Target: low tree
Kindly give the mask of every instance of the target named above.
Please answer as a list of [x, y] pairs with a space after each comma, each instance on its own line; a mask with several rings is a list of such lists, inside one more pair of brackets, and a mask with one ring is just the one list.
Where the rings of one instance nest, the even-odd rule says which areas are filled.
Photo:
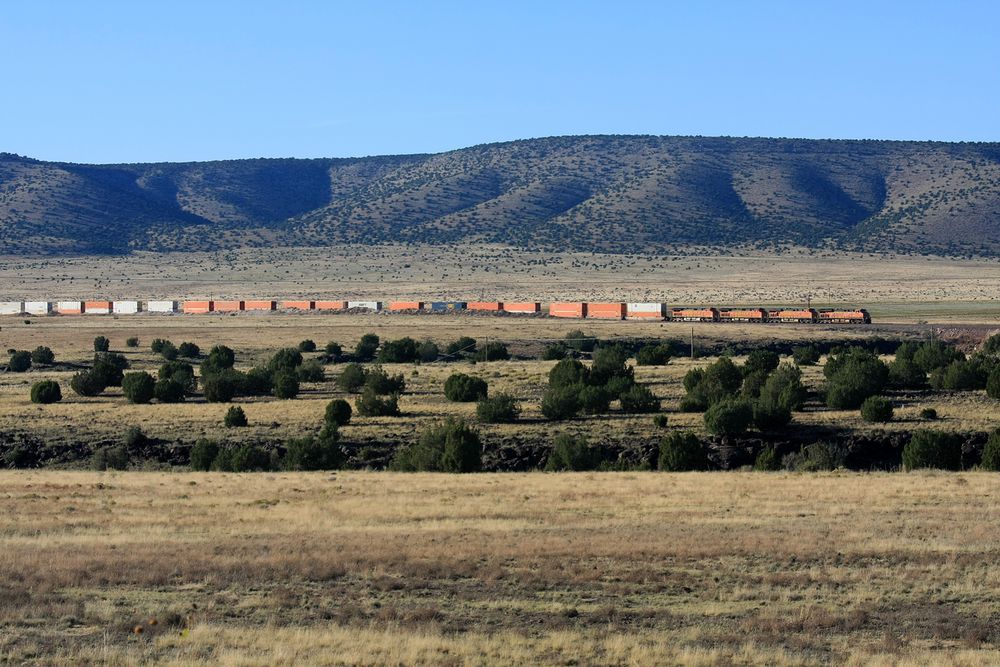
[[14, 351], [11, 354], [8, 364], [8, 370], [11, 372], [25, 372], [31, 368], [32, 360], [30, 352], [26, 351]]
[[860, 410], [861, 416], [864, 421], [872, 423], [883, 423], [891, 421], [894, 413], [892, 402], [888, 398], [880, 396], [870, 396], [862, 404]]
[[324, 416], [324, 421], [328, 424], [333, 424], [339, 427], [349, 423], [353, 412], [349, 403], [342, 399], [335, 399], [326, 405]]
[[85, 370], [77, 373], [72, 377], [69, 384], [72, 390], [77, 394], [81, 396], [88, 397], [99, 395], [106, 387], [100, 375], [91, 370]]
[[743, 367], [743, 374], [746, 376], [756, 373], [760, 373], [766, 377], [768, 375], [778, 367], [780, 360], [778, 354], [772, 351], [764, 349], [755, 349], [749, 353]]
[[53, 363], [55, 359], [55, 356], [53, 352], [49, 347], [43, 346], [37, 346], [31, 353], [31, 360], [33, 364], [42, 365], [49, 365]]
[[646, 414], [658, 412], [660, 408], [660, 401], [647, 386], [636, 384], [620, 395], [620, 401], [622, 412], [630, 414]]
[[230, 348], [224, 345], [215, 345], [210, 350], [206, 358], [202, 363], [202, 373], [232, 368], [235, 363], [235, 352]]
[[426, 340], [418, 345], [417, 352], [420, 362], [429, 363], [436, 361], [440, 355], [440, 351], [438, 345], [432, 341]]
[[951, 470], [960, 470], [962, 463], [962, 439], [957, 434], [939, 431], [919, 430], [913, 433], [910, 442], [905, 445], [902, 455], [904, 469], [912, 471], [917, 469], [932, 468]]
[[30, 391], [30, 398], [32, 403], [41, 404], [49, 404], [61, 401], [62, 397], [60, 386], [56, 381], [50, 380], [43, 380], [33, 384]]
[[227, 369], [202, 378], [202, 386], [205, 399], [209, 402], [219, 402], [223, 403], [230, 402], [237, 394], [240, 389], [243, 382], [243, 375], [231, 369]]
[[161, 403], [179, 403], [184, 401], [186, 393], [185, 385], [179, 381], [172, 379], [161, 379], [156, 381], [154, 388], [154, 398]]
[[596, 337], [590, 336], [579, 330], [572, 330], [566, 334], [565, 339], [566, 347], [583, 352], [593, 352], [597, 345], [598, 341]]
[[484, 362], [504, 360], [509, 360], [511, 356], [508, 350], [507, 345], [499, 342], [490, 342], [478, 349], [472, 357], [479, 362]]
[[636, 363], [640, 366], [656, 366], [667, 365], [672, 356], [671, 346], [664, 344], [657, 344], [655, 345], [646, 345], [641, 348], [636, 355]]
[[559, 434], [554, 439], [553, 446], [545, 465], [546, 471], [584, 471], [596, 469], [600, 463], [601, 459], [599, 451], [589, 446], [585, 437], [566, 434]]
[[339, 343], [330, 341], [325, 345], [325, 353], [330, 360], [337, 361], [343, 354], [343, 348]]
[[162, 381], [167, 380], [173, 381], [181, 385], [185, 392], [190, 392], [196, 390], [197, 382], [193, 366], [189, 363], [175, 360], [167, 362], [161, 365], [158, 371], [158, 379]]
[[380, 363], [409, 363], [418, 360], [418, 346], [415, 340], [409, 337], [405, 337], [401, 339], [384, 342], [378, 352], [377, 358]]
[[444, 394], [447, 399], [454, 402], [470, 402], [482, 400], [488, 396], [488, 386], [486, 381], [480, 378], [461, 373], [456, 373], [449, 376], [444, 385]]
[[582, 387], [577, 385], [557, 386], [550, 385], [543, 396], [541, 404], [541, 411], [546, 418], [552, 420], [564, 420], [573, 418], [580, 412], [581, 408], [579, 397]]
[[199, 357], [201, 353], [199, 346], [194, 343], [188, 342], [182, 342], [178, 348], [178, 355], [181, 357], [195, 359]]
[[608, 390], [601, 386], [581, 385], [578, 391], [578, 400], [580, 409], [587, 414], [603, 414], [610, 411], [610, 403], [614, 398]]
[[660, 442], [658, 462], [658, 469], [662, 471], [675, 472], [697, 471], [709, 469], [709, 463], [706, 453], [701, 443], [693, 433], [687, 432], [676, 432], [668, 435]]
[[294, 372], [287, 370], [282, 370], [275, 373], [273, 379], [273, 387], [272, 391], [275, 397], [282, 399], [293, 399], [298, 395], [300, 388], [298, 377]]
[[725, 399], [710, 406], [704, 415], [704, 423], [709, 432], [718, 435], [739, 435], [745, 432], [753, 420], [753, 412], [751, 406], [745, 401], [737, 399]]
[[298, 381], [305, 382], [319, 383], [325, 381], [325, 372], [323, 366], [316, 360], [310, 360], [303, 363], [297, 370]]
[[103, 336], [96, 336], [93, 341], [93, 348], [95, 352], [108, 352], [110, 348], [110, 341], [107, 337]]
[[176, 360], [180, 355], [179, 349], [170, 341], [163, 341], [159, 348], [159, 353], [163, 359], [170, 361]]
[[121, 445], [101, 447], [94, 452], [91, 458], [91, 468], [98, 471], [113, 470], [127, 470], [129, 463], [129, 454], [125, 447]]
[[445, 353], [449, 356], [453, 357], [467, 355], [471, 355], [476, 352], [477, 342], [473, 337], [463, 336], [456, 340], [446, 346]]
[[[1000, 430], [995, 430], [989, 437], [983, 451], [980, 465], [983, 470], [994, 471], [1000, 471]], [[998, 337], [994, 336], [991, 340]]]
[[781, 469], [781, 461], [774, 447], [769, 445], [759, 452], [755, 460], [753, 468], [756, 471], [776, 471]]
[[124, 371], [130, 368], [130, 364], [126, 358], [122, 355], [117, 353], [103, 352], [95, 353], [92, 371], [98, 376], [105, 387], [112, 386], [121, 386], [124, 375]]
[[294, 373], [298, 367], [303, 364], [303, 358], [301, 352], [295, 348], [284, 348], [279, 350], [272, 356], [268, 362], [267, 367], [272, 373], [277, 373], [281, 371], [290, 371]]
[[370, 388], [377, 394], [381, 395], [398, 394], [402, 393], [405, 389], [406, 384], [402, 373], [390, 376], [381, 367], [377, 366], [366, 373], [365, 387]]
[[138, 337], [130, 337], [126, 339], [126, 346], [130, 348], [135, 348], [139, 347], [140, 342]]
[[520, 414], [520, 407], [514, 396], [504, 393], [499, 393], [491, 397], [484, 398], [478, 402], [476, 412], [478, 420], [483, 423], [511, 423], [516, 422]]
[[317, 348], [316, 344], [313, 340], [309, 339], [305, 339], [298, 344], [298, 351], [305, 353], [310, 353], [315, 352]]
[[380, 343], [379, 337], [375, 334], [370, 333], [362, 336], [355, 349], [354, 357], [359, 361], [370, 361], [374, 359]]
[[417, 443], [400, 451], [393, 462], [393, 469], [404, 471], [434, 471], [460, 473], [475, 472], [482, 468], [482, 445], [477, 431], [469, 426], [462, 420], [452, 418], [442, 423], [428, 428], [421, 435]]
[[224, 416], [224, 425], [228, 428], [238, 428], [245, 427], [249, 424], [244, 410], [239, 406], [230, 406]]
[[799, 366], [810, 366], [818, 363], [821, 355], [819, 349], [813, 345], [792, 347], [792, 357], [795, 364]]
[[191, 448], [189, 456], [190, 468], [197, 471], [207, 471], [211, 470], [220, 450], [219, 442], [205, 438], [199, 438]]
[[400, 412], [398, 405], [398, 395], [395, 394], [384, 397], [381, 396], [371, 387], [367, 385], [355, 403], [356, 410], [359, 415], [370, 417], [385, 416], [398, 416]]
[[129, 403], [138, 404], [147, 404], [152, 400], [155, 394], [155, 386], [156, 382], [152, 376], [148, 372], [142, 371], [130, 372], [125, 374], [122, 383], [122, 391]]
[[221, 447], [213, 462], [213, 469], [228, 472], [245, 472], [268, 471], [274, 468], [271, 456], [263, 449], [255, 445], [247, 443], [236, 447]]
[[164, 339], [158, 338], [154, 338], [150, 345], [150, 350], [155, 354], [161, 354], [164, 346], [168, 341]]
[[334, 470], [343, 466], [344, 456], [338, 444], [339, 436], [336, 427], [329, 427], [324, 429], [320, 437], [310, 436], [289, 440], [286, 444], [286, 451], [282, 461], [282, 467], [288, 470]]
[[366, 381], [367, 374], [363, 367], [355, 363], [345, 365], [341, 373], [336, 379], [337, 386], [342, 390], [351, 393], [356, 393], [360, 392]]

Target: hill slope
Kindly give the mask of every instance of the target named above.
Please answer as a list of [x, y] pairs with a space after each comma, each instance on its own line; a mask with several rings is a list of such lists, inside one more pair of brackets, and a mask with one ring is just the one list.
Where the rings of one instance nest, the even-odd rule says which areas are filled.
[[1000, 144], [628, 136], [582, 136], [536, 139], [478, 146], [440, 154], [349, 159], [269, 159], [190, 163], [87, 165], [41, 162], [6, 154], [0, 156], [0, 254], [117, 253], [131, 249], [188, 250], [280, 244], [318, 246], [341, 243], [490, 241], [529, 247], [615, 251], [666, 249], [689, 245], [735, 246], [823, 245], [857, 250], [1000, 255]]

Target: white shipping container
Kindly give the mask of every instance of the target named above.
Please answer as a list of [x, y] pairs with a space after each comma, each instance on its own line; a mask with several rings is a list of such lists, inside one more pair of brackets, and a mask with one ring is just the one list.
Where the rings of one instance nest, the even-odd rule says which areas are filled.
[[116, 314], [134, 314], [140, 312], [140, 305], [138, 301], [130, 300], [123, 301], [113, 301], [113, 312]]
[[381, 310], [382, 306], [382, 302], [372, 301], [348, 301], [348, 309], [366, 309], [376, 311]]
[[49, 302], [35, 301], [29, 301], [24, 303], [24, 311], [29, 314], [36, 315], [45, 315], [52, 312], [52, 304]]
[[627, 312], [664, 312], [664, 304], [660, 303], [627, 303]]
[[82, 313], [84, 309], [83, 306], [83, 302], [77, 301], [60, 301], [56, 303], [55, 310], [60, 313]]
[[24, 313], [24, 306], [23, 302], [0, 302], [0, 315], [18, 315]]
[[147, 301], [147, 312], [169, 313], [178, 312], [178, 301], [164, 301]]

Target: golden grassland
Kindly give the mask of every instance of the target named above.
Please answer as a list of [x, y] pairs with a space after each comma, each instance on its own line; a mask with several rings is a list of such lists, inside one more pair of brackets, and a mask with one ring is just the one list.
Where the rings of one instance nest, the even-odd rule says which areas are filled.
[[[278, 348], [312, 337], [321, 348], [332, 339], [351, 349], [361, 335], [372, 330], [386, 340], [408, 335], [446, 343], [464, 335], [510, 341], [512, 352], [540, 349], [538, 339], [557, 339], [581, 325], [588, 333], [609, 338], [622, 335], [634, 325], [646, 335], [678, 338], [695, 328], [697, 344], [737, 342], [756, 334], [758, 340], [806, 338], [802, 326], [718, 325], [654, 325], [636, 322], [587, 322], [463, 316], [386, 316], [370, 315], [197, 317], [144, 315], [133, 318], [64, 317], [35, 319], [29, 326], [17, 319], [0, 330], [0, 348], [32, 349], [42, 344], [52, 347], [61, 366], [0, 375], [0, 429], [28, 433], [52, 443], [116, 443], [127, 426], [140, 425], [147, 435], [167, 441], [193, 442], [197, 437], [278, 442], [319, 430], [326, 404], [334, 398], [354, 399], [333, 384], [343, 365], [326, 365], [326, 382], [303, 384], [301, 394], [291, 402], [269, 398], [239, 399], [250, 420], [249, 429], [225, 429], [221, 419], [227, 407], [195, 397], [182, 404], [127, 405], [119, 389], [111, 388], [98, 397], [78, 397], [68, 386], [73, 373], [93, 360], [93, 336], [104, 335], [129, 358], [133, 369], [155, 373], [164, 360], [148, 350], [154, 337], [195, 342], [205, 351], [218, 342], [236, 349], [240, 369], [263, 361]], [[449, 402], [443, 396], [444, 381], [454, 372], [469, 373], [487, 379], [492, 393], [508, 392], [522, 402], [522, 419], [516, 424], [480, 425], [486, 443], [518, 441], [549, 443], [557, 431], [585, 434], [594, 441], [653, 442], [664, 434], [648, 415], [611, 414], [584, 418], [555, 426], [541, 417], [540, 402], [552, 361], [514, 360], [484, 363], [387, 364], [388, 373], [403, 373], [408, 387], [400, 401], [401, 417], [359, 417], [341, 431], [346, 443], [411, 443], [430, 422], [454, 415], [474, 419], [475, 405]], [[829, 410], [815, 400], [794, 417], [793, 427], [829, 426], [861, 432], [923, 428], [988, 431], [1000, 421], [1000, 405], [981, 392], [951, 393], [912, 392], [896, 396], [896, 420], [886, 425], [865, 424], [857, 411]], [[676, 411], [684, 392], [681, 379], [688, 370], [715, 360], [681, 358], [664, 366], [636, 368], [636, 379], [648, 385], [661, 400], [671, 427], [705, 432], [701, 415]], [[29, 386], [40, 379], [55, 379], [62, 385], [63, 401], [42, 407], [29, 402]], [[825, 329], [820, 335], [833, 340], [875, 335], [868, 327]], [[815, 391], [823, 386], [821, 367], [804, 368], [804, 382]], [[933, 422], [920, 419], [919, 412], [925, 407], [934, 407], [942, 418]], [[125, 347], [126, 338], [140, 337], [140, 348]]]
[[346, 472], [256, 474], [0, 472], [0, 661], [16, 664], [348, 665], [365, 664], [994, 665], [1000, 642], [1000, 540], [995, 529], [1000, 513], [1000, 494], [993, 474], [592, 473], [439, 475]]
[[591, 253], [547, 253], [487, 245], [429, 246], [380, 245], [319, 248], [275, 248], [196, 253], [135, 253], [126, 257], [0, 258], [0, 299], [255, 298], [287, 298], [551, 301], [558, 300], [662, 301], [679, 305], [800, 305], [811, 299], [815, 305], [864, 305], [884, 321], [1000, 322], [1000, 263], [995, 260], [960, 260], [926, 257], [792, 251], [782, 254], [742, 253], [692, 249], [688, 255], [622, 255]]

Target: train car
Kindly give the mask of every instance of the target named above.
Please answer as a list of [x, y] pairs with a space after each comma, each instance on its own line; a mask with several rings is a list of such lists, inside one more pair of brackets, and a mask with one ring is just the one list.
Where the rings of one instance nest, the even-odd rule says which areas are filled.
[[278, 308], [282, 310], [311, 310], [315, 309], [315, 302], [310, 300], [288, 300], [279, 302]]
[[810, 308], [808, 309], [772, 309], [768, 311], [768, 322], [797, 323], [814, 323], [818, 321], [818, 314], [816, 310]]
[[24, 302], [17, 301], [13, 302], [0, 302], [0, 315], [20, 315], [24, 313]]
[[113, 302], [109, 301], [84, 301], [84, 314], [93, 315], [102, 315], [111, 314], [113, 311]]
[[661, 320], [665, 319], [667, 307], [665, 303], [626, 303], [626, 319], [634, 319]]
[[346, 310], [348, 307], [348, 301], [343, 301], [318, 300], [313, 302], [315, 310], [330, 310], [335, 311]]
[[152, 313], [174, 313], [178, 311], [178, 302], [171, 300], [146, 301], [146, 311]]
[[762, 308], [736, 309], [732, 308], [721, 308], [719, 311], [719, 321], [724, 322], [739, 322], [762, 323], [767, 321], [768, 314], [766, 310]]
[[243, 302], [244, 304], [243, 309], [247, 311], [272, 311], [276, 310], [277, 302], [270, 300], [248, 300]]
[[45, 301], [26, 301], [24, 304], [24, 313], [31, 315], [47, 315], [53, 313], [54, 307], [53, 303]]
[[424, 302], [416, 301], [393, 301], [388, 303], [387, 308], [388, 311], [398, 312], [417, 311], [424, 309]]
[[186, 314], [200, 314], [209, 313], [214, 311], [214, 302], [209, 300], [203, 301], [184, 301], [182, 305], [182, 312]]
[[440, 312], [466, 310], [467, 302], [462, 302], [442, 301], [440, 302], [431, 302], [429, 305], [429, 309], [434, 312]]
[[117, 300], [113, 302], [113, 314], [136, 314], [141, 312], [141, 305], [139, 301], [135, 300]]
[[245, 308], [244, 301], [238, 300], [229, 300], [227, 301], [214, 301], [214, 312], [242, 312]]
[[856, 324], [871, 324], [871, 319], [869, 314], [865, 309], [848, 310], [822, 309], [818, 311], [818, 321], [821, 323], [833, 323], [837, 324], [841, 323]]
[[694, 308], [671, 308], [670, 313], [670, 319], [674, 321], [703, 322], [719, 322], [719, 310], [713, 307], [696, 309]]
[[586, 318], [588, 310], [588, 304], [584, 302], [555, 302], [550, 304], [548, 313], [550, 317], [571, 318]]
[[504, 304], [501, 302], [467, 302], [466, 309], [470, 311], [499, 312], [504, 309]]
[[626, 313], [626, 303], [588, 303], [586, 317], [589, 319], [607, 319], [620, 320], [625, 319]]
[[519, 302], [513, 303], [503, 302], [501, 308], [503, 312], [519, 314], [535, 314], [541, 312], [541, 303], [537, 302]]
[[373, 301], [348, 301], [346, 305], [348, 309], [360, 309], [374, 311], [378, 311], [382, 310], [383, 302]]
[[59, 301], [55, 303], [54, 312], [64, 315], [67, 314], [81, 314], [85, 312], [85, 303], [81, 301]]

